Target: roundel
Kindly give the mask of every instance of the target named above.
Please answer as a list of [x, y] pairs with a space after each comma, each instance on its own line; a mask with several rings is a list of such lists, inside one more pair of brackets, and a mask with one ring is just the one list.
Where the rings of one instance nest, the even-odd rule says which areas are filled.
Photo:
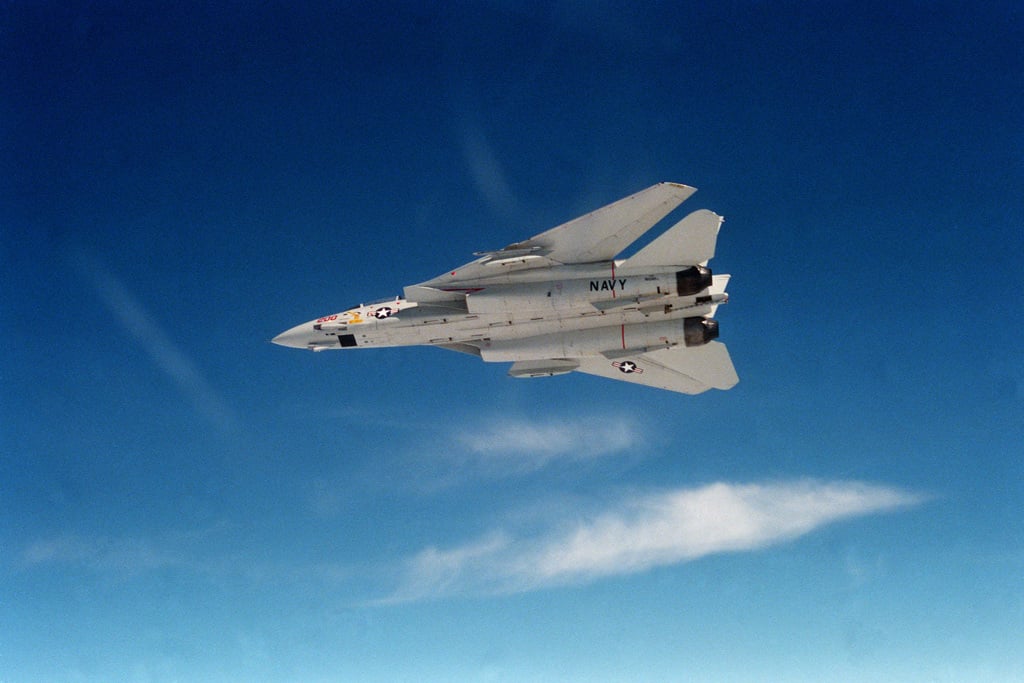
[[622, 361], [624, 362], [614, 363], [614, 364], [620, 371], [626, 374], [630, 374], [636, 372], [642, 372], [638, 367], [636, 363], [632, 361]]
[[374, 311], [374, 317], [377, 319], [384, 319], [390, 317], [396, 313], [396, 312], [393, 308], [386, 306], [379, 308]]

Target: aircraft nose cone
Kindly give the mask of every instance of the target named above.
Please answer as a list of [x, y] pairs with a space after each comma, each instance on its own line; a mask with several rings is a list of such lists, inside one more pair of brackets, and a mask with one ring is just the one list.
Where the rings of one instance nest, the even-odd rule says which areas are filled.
[[274, 337], [271, 342], [278, 345], [294, 348], [306, 348], [310, 340], [310, 330], [308, 324], [303, 324], [292, 328]]

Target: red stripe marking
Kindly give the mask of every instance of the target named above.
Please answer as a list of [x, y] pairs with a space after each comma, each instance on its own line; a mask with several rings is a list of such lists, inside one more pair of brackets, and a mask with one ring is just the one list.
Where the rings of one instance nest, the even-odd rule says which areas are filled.
[[616, 293], [614, 288], [615, 284], [615, 262], [616, 261], [612, 260], [611, 265], [612, 289], [613, 299], [617, 298]]
[[624, 334], [625, 324], [621, 325], [621, 337], [622, 349], [625, 349], [626, 347]]

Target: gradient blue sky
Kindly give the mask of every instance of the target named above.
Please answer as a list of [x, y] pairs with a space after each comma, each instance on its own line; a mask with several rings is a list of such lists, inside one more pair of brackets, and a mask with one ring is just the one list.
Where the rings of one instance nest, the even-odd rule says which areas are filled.
[[[7, 681], [622, 681], [1024, 681], [1024, 345], [1021, 340], [1024, 231], [1024, 21], [1019, 3], [657, 3], [551, 2], [271, 4], [91, 3], [7, 3], [0, 11], [0, 332], [0, 679]], [[529, 381], [507, 379], [504, 366], [424, 348], [314, 354], [269, 345], [265, 340], [300, 321], [383, 296], [648, 186], [667, 179], [699, 187], [686, 209], [709, 208], [726, 216], [713, 267], [732, 274], [732, 302], [718, 314], [742, 382], [732, 390], [690, 397], [579, 375]]]

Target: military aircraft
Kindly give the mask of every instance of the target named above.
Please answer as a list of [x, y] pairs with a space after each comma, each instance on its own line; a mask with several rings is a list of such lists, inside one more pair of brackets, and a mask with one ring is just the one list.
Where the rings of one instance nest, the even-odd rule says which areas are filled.
[[478, 259], [425, 282], [404, 287], [404, 296], [361, 305], [295, 326], [271, 340], [276, 344], [315, 351], [417, 345], [433, 346], [474, 355], [487, 362], [513, 362], [507, 374], [519, 378], [559, 375], [575, 371], [690, 394], [732, 387], [739, 381], [726, 347], [715, 340], [720, 332], [714, 311], [729, 299], [725, 291], [730, 275], [713, 275], [706, 265], [713, 256], [722, 217], [708, 210], [694, 211], [628, 258], [616, 261], [615, 257], [692, 195], [697, 189], [677, 183], [660, 183], [530, 238], [495, 251], [477, 252]]

